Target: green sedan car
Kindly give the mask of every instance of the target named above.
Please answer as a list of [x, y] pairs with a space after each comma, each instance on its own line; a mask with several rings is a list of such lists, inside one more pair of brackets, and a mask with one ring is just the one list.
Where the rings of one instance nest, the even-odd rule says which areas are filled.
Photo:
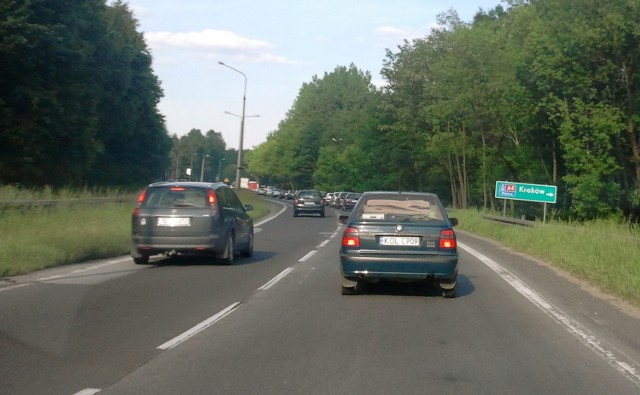
[[437, 282], [445, 298], [456, 298], [456, 284], [458, 268], [458, 256], [456, 236], [452, 226], [457, 225], [457, 219], [448, 217], [446, 210], [437, 195], [432, 193], [412, 192], [381, 192], [364, 192], [350, 215], [340, 215], [340, 223], [345, 224], [340, 251], [340, 258], [342, 281], [342, 294], [354, 294], [359, 292], [365, 282], [377, 282], [383, 280], [403, 282], [428, 281]]

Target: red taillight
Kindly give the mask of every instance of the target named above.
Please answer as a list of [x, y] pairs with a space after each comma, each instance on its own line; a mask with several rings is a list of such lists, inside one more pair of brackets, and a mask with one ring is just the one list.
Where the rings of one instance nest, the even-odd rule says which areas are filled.
[[439, 248], [442, 249], [454, 249], [458, 246], [457, 245], [455, 234], [453, 230], [449, 229], [445, 229], [440, 232]]
[[209, 203], [211, 215], [212, 217], [217, 215], [217, 206], [216, 201], [217, 203], [217, 197], [214, 191], [210, 190], [207, 197], [207, 202]]
[[171, 187], [170, 190], [173, 191], [185, 191], [185, 188], [183, 187]]
[[133, 215], [133, 216], [137, 217], [139, 215], [140, 207], [144, 200], [146, 196], [147, 189], [144, 189], [139, 195], [137, 199], [137, 205], [134, 210]]
[[347, 227], [343, 233], [342, 242], [342, 246], [347, 247], [360, 247], [360, 243], [359, 232], [357, 228], [353, 227]]
[[144, 200], [146, 196], [147, 189], [144, 189], [139, 195], [137, 199], [137, 204], [140, 205]]

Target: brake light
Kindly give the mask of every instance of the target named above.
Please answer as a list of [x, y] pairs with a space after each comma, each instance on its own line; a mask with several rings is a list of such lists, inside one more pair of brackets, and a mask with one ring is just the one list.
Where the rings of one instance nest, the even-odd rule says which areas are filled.
[[217, 203], [217, 197], [214, 191], [209, 191], [207, 199], [208, 202], [210, 207], [211, 217], [216, 216], [217, 212], [217, 206], [216, 201]]
[[137, 199], [137, 204], [140, 205], [144, 200], [146, 196], [147, 189], [144, 189], [139, 195]]
[[360, 243], [359, 232], [356, 227], [347, 227], [343, 233], [342, 242], [342, 246], [347, 247], [360, 247]]
[[147, 189], [145, 188], [139, 195], [137, 199], [137, 204], [135, 208], [134, 209], [133, 216], [135, 217], [139, 216], [140, 207], [144, 200], [146, 196]]
[[171, 187], [170, 190], [173, 191], [185, 191], [185, 188], [183, 187]]
[[440, 232], [439, 248], [442, 249], [454, 249], [458, 246], [457, 245], [455, 234], [453, 230], [449, 229], [445, 229]]

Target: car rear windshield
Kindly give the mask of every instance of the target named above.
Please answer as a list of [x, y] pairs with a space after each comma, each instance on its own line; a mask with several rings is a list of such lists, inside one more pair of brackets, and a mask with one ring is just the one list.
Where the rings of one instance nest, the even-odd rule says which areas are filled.
[[301, 191], [300, 193], [299, 191], [298, 198], [301, 199], [321, 199], [321, 196], [319, 192], [307, 191]]
[[445, 216], [435, 197], [412, 195], [408, 196], [404, 195], [402, 196], [373, 196], [369, 197], [365, 200], [360, 199], [361, 203], [356, 214], [361, 220], [379, 220], [418, 221], [443, 221]]
[[202, 188], [168, 187], [164, 187], [160, 188], [148, 188], [145, 199], [141, 206], [147, 208], [168, 208], [187, 207], [204, 208], [208, 207], [207, 194], [207, 190]]

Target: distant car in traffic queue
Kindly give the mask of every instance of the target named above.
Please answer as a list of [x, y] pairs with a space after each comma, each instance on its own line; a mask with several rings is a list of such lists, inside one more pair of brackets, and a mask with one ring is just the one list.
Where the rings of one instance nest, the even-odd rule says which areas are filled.
[[325, 217], [325, 202], [320, 191], [316, 190], [299, 190], [296, 194], [293, 200], [293, 216], [297, 217], [301, 214], [317, 214], [321, 217]]
[[333, 206], [336, 208], [341, 209], [345, 198], [349, 193], [353, 193], [354, 192], [346, 191], [342, 191], [334, 198], [334, 202]]
[[349, 193], [345, 195], [345, 196], [342, 200], [340, 208], [345, 211], [349, 211], [353, 209], [355, 205], [361, 196], [361, 194], [359, 193]]

